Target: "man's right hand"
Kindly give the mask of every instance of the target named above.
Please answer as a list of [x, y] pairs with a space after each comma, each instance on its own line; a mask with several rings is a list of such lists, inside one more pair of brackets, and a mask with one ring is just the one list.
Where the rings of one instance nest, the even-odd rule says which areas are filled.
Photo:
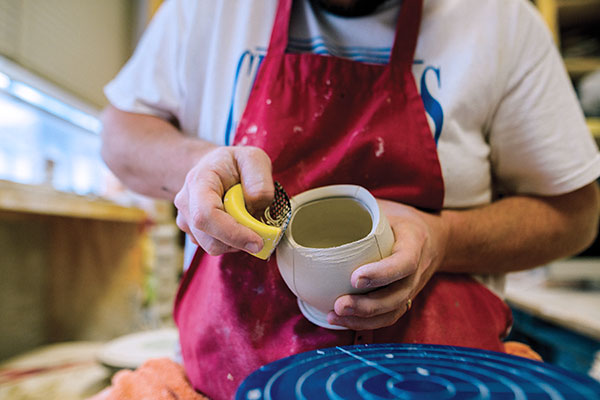
[[226, 191], [235, 184], [242, 182], [246, 206], [251, 213], [265, 209], [272, 202], [274, 195], [274, 188], [271, 169], [271, 162], [267, 154], [258, 147], [216, 147], [203, 156], [186, 175], [185, 183], [174, 199], [174, 203], [178, 211], [176, 222], [178, 226], [190, 236], [193, 241], [211, 255], [217, 255], [240, 250], [256, 253], [262, 249], [263, 242], [260, 236], [248, 228], [238, 223], [224, 211], [223, 198]]

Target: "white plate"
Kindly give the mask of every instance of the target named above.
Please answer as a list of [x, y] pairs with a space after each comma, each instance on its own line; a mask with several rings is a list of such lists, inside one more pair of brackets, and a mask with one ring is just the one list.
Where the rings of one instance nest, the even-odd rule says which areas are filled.
[[168, 328], [157, 330], [140, 332], [120, 337], [106, 343], [100, 350], [97, 357], [100, 362], [110, 367], [121, 369], [123, 368], [134, 369], [138, 367], [150, 358], [169, 358], [175, 361], [178, 350], [178, 331], [174, 328]]

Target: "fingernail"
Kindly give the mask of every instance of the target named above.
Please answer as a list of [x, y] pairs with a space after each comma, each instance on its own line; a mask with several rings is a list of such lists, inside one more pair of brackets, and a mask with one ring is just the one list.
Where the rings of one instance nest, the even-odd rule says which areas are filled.
[[360, 289], [369, 287], [371, 283], [371, 280], [367, 278], [359, 278], [356, 283], [356, 288]]
[[258, 253], [261, 249], [261, 247], [255, 243], [251, 242], [250, 242], [245, 245], [245, 250], [251, 253]]

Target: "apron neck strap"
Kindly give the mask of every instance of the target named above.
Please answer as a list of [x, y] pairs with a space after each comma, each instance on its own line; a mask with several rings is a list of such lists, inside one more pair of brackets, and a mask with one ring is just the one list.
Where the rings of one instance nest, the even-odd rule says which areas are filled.
[[423, 0], [402, 0], [396, 30], [394, 42], [390, 58], [390, 65], [407, 64], [412, 65], [418, 37], [422, 14]]
[[[390, 57], [390, 65], [410, 63], [412, 65], [421, 20], [423, 0], [402, 0], [401, 7], [396, 28], [395, 38]], [[279, 0], [267, 55], [283, 55], [287, 49], [289, 30], [289, 25], [293, 0]]]
[[267, 55], [283, 55], [287, 47], [289, 26], [292, 6], [292, 0], [279, 0], [276, 14]]

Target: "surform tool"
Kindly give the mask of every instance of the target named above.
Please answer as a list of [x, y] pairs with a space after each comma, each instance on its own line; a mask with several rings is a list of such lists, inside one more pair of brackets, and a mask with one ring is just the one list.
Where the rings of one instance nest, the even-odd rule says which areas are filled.
[[273, 202], [267, 207], [259, 220], [250, 214], [246, 207], [241, 184], [237, 184], [231, 187], [226, 193], [223, 200], [225, 211], [229, 214], [239, 223], [251, 229], [261, 236], [264, 242], [263, 248], [257, 253], [252, 254], [261, 259], [268, 259], [275, 249], [282, 237], [289, 223], [292, 214], [292, 210], [289, 197], [279, 182], [275, 182], [275, 194]]

